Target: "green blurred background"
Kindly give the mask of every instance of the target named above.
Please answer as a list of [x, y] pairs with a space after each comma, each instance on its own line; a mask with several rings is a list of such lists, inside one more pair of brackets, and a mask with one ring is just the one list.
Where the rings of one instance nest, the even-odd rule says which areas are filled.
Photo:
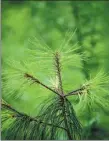
[[[52, 48], [57, 47], [61, 41], [63, 41], [65, 34], [68, 29], [72, 31], [77, 27], [77, 31], [71, 43], [73, 44], [78, 41], [79, 46], [81, 46], [79, 51], [80, 53], [85, 51], [89, 59], [84, 65], [83, 71], [79, 70], [77, 71], [73, 71], [74, 85], [79, 86], [84, 78], [88, 78], [90, 73], [94, 75], [99, 68], [104, 68], [105, 72], [109, 72], [109, 63], [108, 65], [109, 57], [109, 1], [34, 1], [30, 0], [26, 1], [22, 0], [21, 1], [11, 0], [2, 0], [2, 63], [3, 69], [7, 67], [5, 63], [7, 59], [11, 57], [15, 60], [20, 60], [25, 59], [24, 51], [28, 46], [28, 38], [37, 34], [41, 36], [48, 45]], [[109, 114], [102, 112], [101, 113], [97, 113], [96, 118], [87, 119], [86, 126], [84, 130], [85, 138], [87, 134], [87, 139], [109, 139]], [[41, 89], [36, 89], [32, 88], [34, 89], [29, 90], [25, 93], [19, 99], [15, 99], [11, 96], [7, 98], [7, 95], [3, 93], [2, 97], [10, 103], [19, 110], [25, 112], [29, 114], [35, 113], [33, 112], [36, 106], [43, 100], [43, 96], [38, 99], [36, 93], [41, 94], [45, 93], [45, 90]], [[68, 77], [72, 76], [72, 72], [68, 74]], [[84, 113], [87, 118], [88, 112]], [[99, 120], [95, 119], [99, 117]]]

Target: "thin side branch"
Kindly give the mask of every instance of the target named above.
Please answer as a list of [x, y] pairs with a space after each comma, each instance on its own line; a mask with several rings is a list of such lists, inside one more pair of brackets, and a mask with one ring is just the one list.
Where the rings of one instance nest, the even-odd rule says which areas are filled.
[[88, 86], [90, 85], [86, 85], [87, 86], [84, 86], [78, 89], [74, 90], [70, 92], [63, 96], [65, 97], [73, 95], [82, 94], [82, 91], [86, 89], [87, 87]]
[[10, 111], [15, 112], [15, 115], [12, 115], [13, 118], [18, 118], [27, 117], [27, 118], [31, 120], [29, 121], [34, 121], [39, 122], [48, 126], [51, 126], [56, 127], [61, 129], [66, 130], [65, 128], [54, 124], [46, 123], [42, 121], [39, 119], [34, 118], [30, 116], [29, 116], [26, 114], [19, 112], [13, 108], [8, 104], [2, 103], [3, 104], [1, 104], [3, 108], [4, 106], [4, 108], [9, 110]]
[[26, 114], [19, 112], [13, 108], [8, 104], [1, 103], [3, 104], [1, 104], [2, 106], [3, 107], [8, 110], [14, 112], [20, 116], [25, 116]]
[[73, 95], [82, 94], [82, 91], [85, 89], [81, 88], [80, 89], [74, 90], [66, 94], [65, 97]]
[[55, 93], [60, 96], [60, 94], [51, 88], [44, 84], [36, 78], [31, 75], [27, 73], [25, 73], [24, 77], [26, 77], [26, 78], [31, 80], [35, 83], [39, 84], [45, 88], [53, 92], [54, 93]]

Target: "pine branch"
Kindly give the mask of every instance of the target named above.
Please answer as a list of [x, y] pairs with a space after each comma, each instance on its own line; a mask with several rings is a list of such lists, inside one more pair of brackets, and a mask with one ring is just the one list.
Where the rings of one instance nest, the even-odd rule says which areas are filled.
[[38, 117], [34, 118], [32, 117], [27, 115], [27, 114], [19, 112], [8, 104], [2, 103], [1, 106], [2, 104], [2, 108], [7, 109], [9, 111], [11, 111], [15, 113], [15, 114], [12, 115], [13, 118], [21, 118], [26, 117], [31, 121], [36, 121], [36, 122], [44, 124], [48, 126], [51, 126], [65, 130], [67, 130], [65, 128], [57, 125], [55, 125], [51, 123], [52, 124], [48, 123], [44, 123], [46, 122], [39, 120], [41, 119], [35, 119]]
[[69, 139], [73, 139], [69, 131], [69, 129], [66, 116], [65, 108], [64, 101], [65, 103], [64, 99], [65, 100], [62, 96], [63, 96], [64, 96], [62, 84], [61, 71], [61, 70], [60, 66], [61, 68], [60, 64], [60, 60], [58, 52], [56, 52], [55, 57], [55, 62], [56, 72], [58, 77], [59, 83], [59, 90], [61, 94], [62, 95], [60, 98], [62, 105], [60, 105], [64, 108], [62, 108], [62, 112], [64, 119], [65, 126], [67, 130], [66, 131]]
[[43, 87], [49, 90], [58, 95], [60, 95], [60, 94], [51, 88], [44, 84], [36, 78], [31, 75], [27, 73], [25, 73], [24, 77], [33, 81], [33, 83], [35, 83], [39, 84]]
[[58, 77], [59, 83], [59, 91], [61, 94], [60, 98], [62, 109], [62, 114], [64, 119], [64, 123], [65, 125], [66, 131], [68, 138], [68, 139], [72, 140], [76, 138], [77, 137], [73, 137], [72, 134], [74, 133], [75, 134], [73, 130], [72, 131], [70, 130], [69, 121], [67, 117], [67, 114], [70, 114], [66, 112], [70, 112], [66, 110], [69, 108], [67, 106], [66, 108], [66, 103], [67, 99], [65, 97], [63, 90], [62, 83], [61, 70], [60, 57], [58, 52], [56, 52], [55, 57], [55, 62], [56, 72]]

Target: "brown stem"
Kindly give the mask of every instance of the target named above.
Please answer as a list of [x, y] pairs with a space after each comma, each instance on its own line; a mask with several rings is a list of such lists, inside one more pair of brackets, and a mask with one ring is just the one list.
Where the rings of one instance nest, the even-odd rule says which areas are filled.
[[63, 96], [65, 97], [73, 95], [82, 94], [82, 91], [86, 88], [79, 88], [81, 89], [74, 90], [70, 92]]
[[89, 84], [86, 85], [81, 87], [81, 88], [74, 90], [70, 92], [63, 96], [65, 97], [73, 95], [82, 94], [82, 91], [86, 89], [88, 90]]
[[65, 96], [64, 95], [62, 84], [61, 71], [60, 61], [60, 57], [58, 52], [56, 52], [55, 55], [55, 61], [56, 71], [58, 78], [59, 82], [59, 86], [60, 90], [59, 90], [61, 94], [61, 96]]
[[60, 96], [60, 94], [46, 85], [39, 81], [38, 79], [27, 73], [25, 73], [24, 77], [25, 77], [31, 80], [35, 83], [39, 84], [45, 88], [53, 92], [54, 93], [55, 93]]
[[73, 139], [70, 132], [68, 125], [67, 116], [66, 115], [65, 102], [66, 98], [63, 96], [65, 96], [63, 91], [62, 82], [61, 74], [61, 70], [60, 66], [61, 68], [60, 64], [60, 60], [58, 52], [56, 52], [55, 57], [55, 62], [56, 70], [59, 82], [59, 92], [61, 93], [60, 98], [60, 99], [62, 103], [62, 111], [64, 119], [65, 126], [68, 138], [68, 139], [72, 140], [70, 139]]

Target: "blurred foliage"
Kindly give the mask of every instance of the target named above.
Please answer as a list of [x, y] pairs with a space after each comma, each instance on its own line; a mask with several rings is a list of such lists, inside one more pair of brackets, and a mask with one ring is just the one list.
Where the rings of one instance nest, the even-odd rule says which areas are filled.
[[[85, 52], [86, 56], [88, 57], [88, 61], [82, 62], [84, 67], [79, 69], [71, 68], [70, 71], [66, 71], [66, 79], [69, 83], [66, 89], [70, 89], [80, 87], [85, 78], [89, 78], [91, 73], [93, 76], [100, 68], [104, 68], [105, 72], [109, 72], [109, 62], [108, 64], [109, 56], [109, 48], [108, 50], [109, 42], [109, 27], [108, 29], [109, 24], [109, 20], [108, 16], [109, 10], [109, 2], [107, 1], [51, 1], [53, 2], [47, 1], [37, 1], [27, 0], [29, 1], [2, 0], [2, 69], [9, 69], [6, 63], [9, 59], [25, 61], [29, 56], [25, 56], [25, 49], [30, 48], [34, 48], [29, 41], [30, 37], [32, 42], [34, 36], [38, 37], [40, 42], [43, 42], [42, 39], [53, 49], [57, 48], [65, 38], [66, 30], [74, 31], [75, 27], [77, 30], [71, 41], [72, 46], [78, 42], [79, 48], [78, 52], [80, 53]], [[49, 95], [48, 90], [47, 92], [41, 88], [32, 88], [27, 90], [22, 96], [16, 99], [12, 96], [8, 97], [6, 93], [2, 93], [2, 97], [12, 105], [22, 112], [24, 111], [27, 113], [34, 115], [37, 113], [37, 108], [41, 101], [42, 102], [47, 95]], [[93, 118], [93, 115], [90, 115], [90, 111], [87, 111], [84, 116], [80, 118], [86, 126], [84, 130], [84, 138], [93, 139], [109, 139], [109, 122], [108, 118], [109, 114], [104, 112], [100, 112], [94, 113], [96, 118]], [[46, 83], [47, 78], [42, 78]], [[40, 75], [43, 76], [43, 73]]]

